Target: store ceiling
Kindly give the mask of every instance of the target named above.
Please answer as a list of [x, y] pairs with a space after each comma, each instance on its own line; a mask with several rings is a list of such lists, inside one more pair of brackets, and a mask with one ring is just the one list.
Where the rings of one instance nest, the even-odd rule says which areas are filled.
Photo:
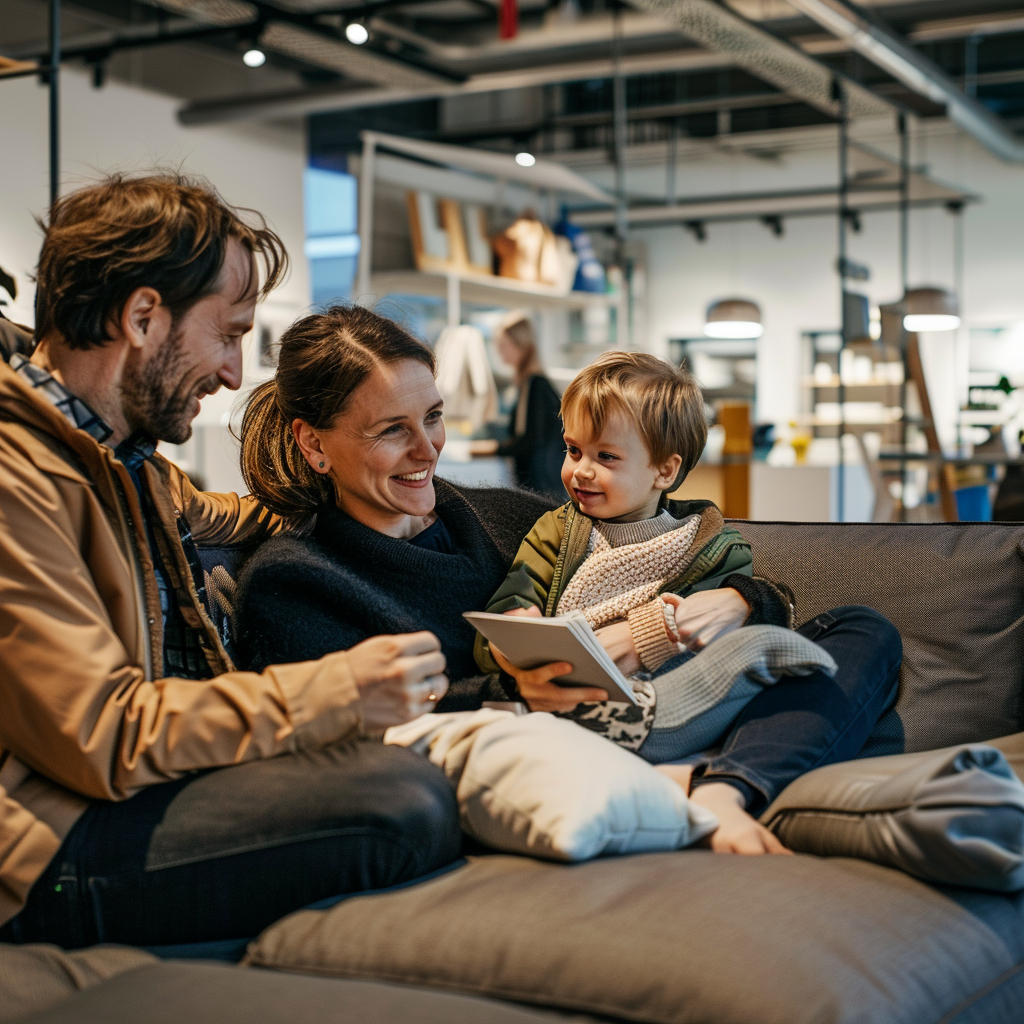
[[[633, 0], [630, 7], [614, 9], [615, 0], [519, 0], [519, 33], [511, 40], [498, 39], [498, 0], [63, 0], [63, 42], [71, 62], [92, 67], [98, 88], [109, 77], [180, 97], [185, 124], [310, 115], [313, 152], [339, 154], [355, 146], [359, 130], [369, 128], [502, 150], [524, 148], [565, 155], [613, 148], [613, 77], [617, 70], [626, 78], [627, 144], [635, 145], [678, 137], [713, 137], [834, 122], [837, 108], [830, 86], [836, 72], [843, 76], [853, 114], [876, 114], [902, 108], [926, 117], [943, 115], [948, 105], [941, 95], [901, 78], [890, 62], [835, 29], [835, 12], [853, 6], [842, 0]], [[1012, 150], [1024, 125], [1024, 0], [861, 0], [860, 11], [889, 39], [909, 48], [966, 98]], [[0, 0], [0, 56], [46, 59], [47, 0]], [[355, 19], [367, 26], [370, 41], [359, 47], [345, 40], [344, 28]], [[257, 44], [268, 56], [264, 67], [246, 68], [240, 55]]]

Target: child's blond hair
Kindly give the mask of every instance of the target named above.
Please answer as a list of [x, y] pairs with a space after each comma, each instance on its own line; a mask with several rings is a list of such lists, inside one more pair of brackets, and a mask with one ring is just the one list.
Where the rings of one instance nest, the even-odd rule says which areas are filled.
[[653, 466], [660, 466], [673, 454], [679, 454], [682, 460], [681, 470], [672, 488], [678, 487], [699, 459], [707, 440], [707, 423], [702, 392], [691, 374], [665, 360], [646, 353], [611, 351], [604, 354], [582, 370], [570, 383], [563, 394], [560, 411], [564, 423], [588, 418], [596, 435], [601, 434], [610, 411], [619, 408], [634, 421], [643, 439]]

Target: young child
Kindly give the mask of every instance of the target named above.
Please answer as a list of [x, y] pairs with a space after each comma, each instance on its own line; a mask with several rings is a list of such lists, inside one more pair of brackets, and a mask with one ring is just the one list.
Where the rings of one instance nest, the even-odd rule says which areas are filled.
[[[666, 495], [677, 488], [697, 461], [708, 436], [703, 397], [691, 374], [651, 355], [618, 351], [607, 353], [583, 370], [566, 389], [561, 405], [566, 451], [561, 478], [571, 501], [539, 519], [522, 544], [505, 581], [488, 604], [487, 612], [552, 616], [581, 610], [626, 675], [632, 675], [639, 706], [608, 701], [580, 704], [566, 716], [657, 763], [680, 758], [710, 745], [760, 687], [752, 683], [738, 689], [732, 683], [748, 669], [768, 683], [784, 671], [804, 673], [831, 663], [824, 651], [788, 630], [743, 630], [745, 647], [732, 643], [728, 658], [701, 662], [700, 695], [694, 689], [697, 667], [654, 675], [668, 662], [715, 639], [700, 632], [680, 635], [675, 614], [686, 597], [700, 591], [731, 587], [736, 600], [750, 607], [743, 625], [790, 626], [791, 606], [781, 592], [766, 581], [752, 579], [751, 547], [710, 501], [669, 502]], [[484, 671], [498, 671], [486, 640], [478, 634], [475, 655]]]

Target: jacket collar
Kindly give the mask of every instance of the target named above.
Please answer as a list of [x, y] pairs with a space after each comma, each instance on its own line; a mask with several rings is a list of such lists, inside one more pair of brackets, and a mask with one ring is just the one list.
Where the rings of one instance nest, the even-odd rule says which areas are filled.
[[9, 366], [32, 388], [48, 398], [51, 402], [75, 428], [83, 430], [100, 443], [105, 443], [114, 431], [83, 401], [73, 394], [46, 369], [33, 363], [23, 355], [16, 353], [11, 356]]

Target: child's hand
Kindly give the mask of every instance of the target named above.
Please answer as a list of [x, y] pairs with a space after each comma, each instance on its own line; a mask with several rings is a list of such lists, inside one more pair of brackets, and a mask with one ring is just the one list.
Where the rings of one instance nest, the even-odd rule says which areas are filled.
[[572, 665], [568, 663], [555, 663], [529, 670], [520, 669], [512, 665], [497, 648], [491, 646], [491, 652], [500, 667], [515, 679], [521, 697], [532, 711], [571, 711], [580, 703], [607, 700], [607, 691], [590, 687], [561, 687], [550, 680], [572, 672]]
[[628, 622], [624, 620], [600, 628], [595, 631], [595, 635], [621, 672], [626, 676], [630, 676], [639, 671], [642, 666]]
[[717, 638], [743, 625], [750, 612], [750, 607], [737, 590], [730, 588], [697, 592], [684, 599], [674, 594], [667, 593], [661, 595], [662, 600], [673, 606], [679, 642], [689, 650], [698, 651]]
[[503, 613], [504, 615], [526, 617], [543, 617], [542, 612], [535, 605], [528, 608], [519, 608], [511, 609]]

